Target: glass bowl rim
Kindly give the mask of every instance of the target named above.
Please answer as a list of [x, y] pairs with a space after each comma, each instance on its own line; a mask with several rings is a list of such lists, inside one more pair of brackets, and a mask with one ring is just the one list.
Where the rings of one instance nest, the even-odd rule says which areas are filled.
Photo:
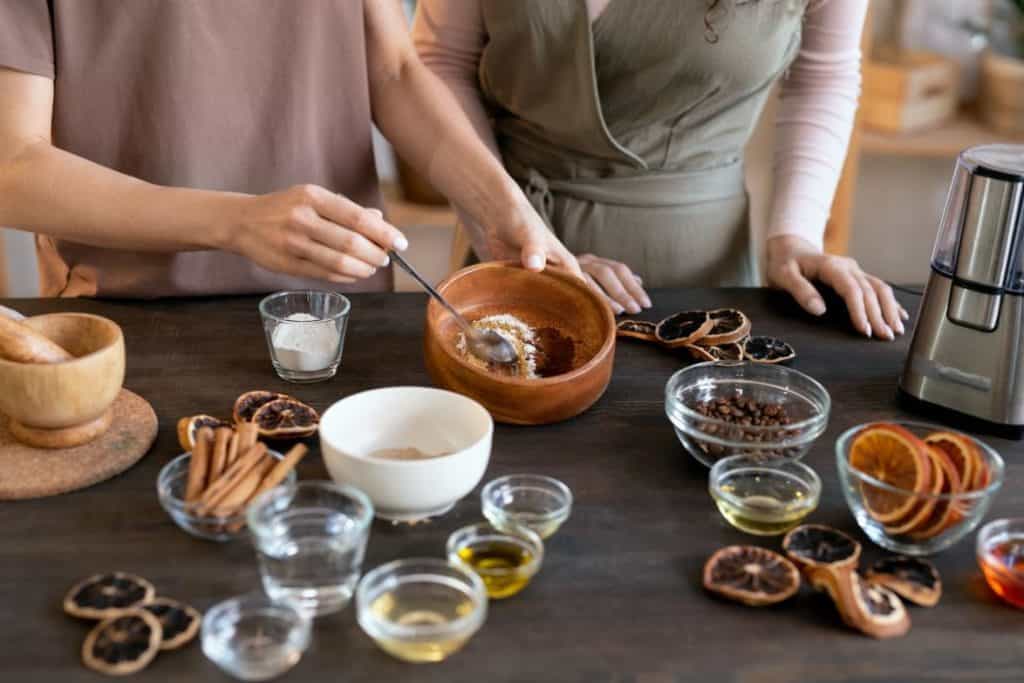
[[[571, 490], [565, 483], [553, 477], [536, 474], [511, 474], [496, 478], [486, 483], [481, 491], [482, 506], [486, 509], [493, 509], [511, 518], [523, 514], [528, 514], [531, 521], [544, 522], [560, 518], [571, 510], [574, 500]], [[554, 492], [561, 498], [561, 504], [554, 510], [544, 513], [520, 513], [510, 512], [504, 507], [491, 499], [491, 494], [495, 494], [505, 486], [513, 490], [524, 487], [511, 483], [515, 480], [529, 480], [546, 486], [540, 487], [547, 492]]]
[[[243, 511], [227, 517], [220, 517], [211, 515], [201, 516], [192, 513], [183, 499], [171, 493], [169, 480], [175, 467], [183, 467], [191, 457], [192, 452], [185, 452], [173, 458], [162, 466], [157, 478], [157, 487], [158, 499], [168, 512], [173, 512], [194, 523], [206, 523], [210, 522], [225, 523], [244, 521], [247, 515]], [[296, 472], [293, 468], [279, 486], [289, 486], [294, 484], [297, 478]], [[284, 459], [284, 455], [278, 451], [267, 449], [267, 453], [279, 462]]]
[[[737, 427], [734, 423], [703, 415], [687, 406], [684, 402], [675, 396], [676, 391], [681, 388], [680, 378], [686, 374], [709, 367], [752, 367], [763, 368], [768, 372], [777, 372], [784, 376], [790, 376], [808, 382], [815, 391], [820, 393], [821, 402], [812, 400], [812, 405], [817, 412], [812, 416], [788, 425], [742, 426], [744, 432], [757, 433], [784, 430], [789, 431], [812, 430], [828, 420], [831, 407], [831, 396], [825, 387], [817, 380], [807, 374], [786, 366], [754, 363], [750, 361], [708, 361], [689, 365], [674, 372], [666, 383], [665, 390], [666, 413], [672, 423], [685, 431], [684, 427], [677, 423], [672, 411], [677, 411], [690, 421], [718, 426]], [[747, 443], [721, 440], [721, 444]], [[741, 381], [738, 379], [731, 380], [711, 380], [716, 382], [727, 381]], [[777, 386], [765, 381], [761, 383]], [[773, 442], [758, 442], [764, 444]]]
[[331, 490], [334, 494], [340, 493], [355, 499], [362, 508], [362, 512], [355, 520], [357, 525], [356, 532], [360, 536], [365, 535], [375, 516], [375, 509], [367, 494], [355, 486], [348, 484], [339, 484], [331, 480], [308, 479], [301, 481], [295, 481], [286, 487], [278, 486], [261, 493], [251, 501], [245, 512], [247, 525], [252, 535], [259, 538], [269, 535], [264, 531], [265, 524], [256, 519], [258, 511], [275, 497], [281, 495], [287, 490], [296, 492], [301, 488], [310, 489], [314, 488]]
[[[1009, 527], [1014, 525], [1019, 526], [1023, 534], [1024, 532], [1024, 517], [1003, 517], [991, 519], [987, 522], [978, 530], [976, 540], [976, 553], [979, 557], [988, 553], [987, 543], [992, 535], [996, 532], [996, 527], [1004, 526]], [[1024, 579], [1024, 572], [1012, 572], [1014, 576], [1018, 576]]]
[[[867, 422], [848, 428], [836, 439], [835, 450], [838, 468], [841, 474], [855, 478], [861, 482], [890, 493], [913, 496], [916, 500], [943, 501], [981, 500], [997, 492], [1002, 487], [1005, 470], [1005, 462], [995, 449], [986, 443], [963, 432], [940, 425], [910, 420], [892, 420]], [[900, 426], [954, 433], [970, 439], [985, 453], [990, 469], [991, 480], [985, 488], [976, 490], [956, 493], [941, 493], [917, 492], [899, 488], [877, 479], [850, 466], [847, 455], [848, 445], [856, 434], [867, 427], [881, 424], [894, 424]], [[963, 519], [969, 519], [968, 514]]]
[[[272, 293], [262, 298], [258, 305], [258, 309], [261, 315], [279, 323], [283, 323], [301, 325], [319, 323], [326, 321], [334, 321], [348, 316], [351, 310], [351, 300], [339, 292], [330, 290], [298, 289], [296, 290], [284, 290]], [[288, 320], [269, 312], [266, 308], [277, 299], [293, 295], [309, 295], [311, 294], [323, 295], [341, 302], [341, 308], [338, 312], [323, 318], [308, 321]]]
[[[420, 639], [431, 636], [440, 636], [476, 632], [486, 617], [489, 600], [484, 582], [476, 573], [451, 561], [430, 557], [399, 558], [379, 565], [362, 576], [356, 589], [357, 620], [362, 625], [364, 618], [384, 635], [407, 639]], [[441, 583], [436, 579], [453, 579], [438, 571], [432, 574], [431, 567], [435, 570], [447, 569], [456, 573], [468, 583], [474, 604], [473, 610], [468, 614], [443, 624], [433, 624], [413, 626], [399, 624], [379, 618], [369, 609], [373, 599], [379, 596], [382, 590], [375, 590], [371, 596], [369, 585], [373, 581], [387, 588], [397, 579], [391, 575], [397, 570], [418, 566], [423, 567], [423, 571], [411, 575], [419, 578], [419, 582]]]
[[734, 463], [742, 461], [749, 461], [754, 468], [763, 470], [780, 469], [784, 467], [795, 467], [801, 474], [801, 481], [808, 485], [810, 493], [805, 500], [799, 507], [812, 509], [819, 504], [822, 488], [822, 480], [815, 470], [801, 461], [793, 459], [779, 461], [774, 464], [766, 463], [759, 463], [756, 459], [744, 454], [737, 454], [724, 457], [716, 461], [711, 468], [709, 475], [709, 487], [721, 497], [741, 509], [745, 509], [749, 507], [739, 498], [723, 490], [720, 486], [722, 463]]
[[252, 592], [224, 599], [211, 606], [204, 612], [201, 623], [201, 639], [205, 639], [218, 629], [216, 625], [233, 615], [237, 617], [235, 621], [247, 614], [251, 614], [269, 609], [275, 610], [287, 615], [292, 622], [288, 632], [299, 632], [301, 639], [300, 651], [304, 652], [309, 646], [312, 633], [312, 618], [303, 612], [296, 606], [286, 601], [277, 601], [259, 592]]
[[[499, 568], [480, 570], [466, 567], [471, 571], [497, 577], [524, 574], [532, 577], [540, 568], [544, 555], [544, 544], [539, 535], [531, 529], [519, 524], [514, 525], [515, 531], [502, 530], [489, 521], [483, 521], [461, 527], [449, 534], [445, 547], [449, 562], [465, 566], [464, 562], [458, 556], [458, 548], [466, 544], [456, 545], [456, 538], [473, 533], [474, 537], [482, 535], [517, 538], [528, 543], [534, 551], [534, 557], [525, 565], [514, 568]], [[459, 559], [453, 561], [452, 556]], [[479, 532], [485, 530], [485, 534]]]

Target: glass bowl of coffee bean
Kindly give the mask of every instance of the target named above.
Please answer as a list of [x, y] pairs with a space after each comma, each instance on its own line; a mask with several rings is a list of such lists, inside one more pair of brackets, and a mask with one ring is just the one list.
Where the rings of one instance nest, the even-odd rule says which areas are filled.
[[666, 415], [674, 427], [680, 441], [694, 458], [709, 467], [721, 458], [740, 454], [763, 461], [799, 460], [827, 427], [831, 401], [827, 390], [816, 380], [798, 371], [783, 366], [740, 361], [719, 361], [695, 364], [676, 372], [666, 384], [665, 397]]

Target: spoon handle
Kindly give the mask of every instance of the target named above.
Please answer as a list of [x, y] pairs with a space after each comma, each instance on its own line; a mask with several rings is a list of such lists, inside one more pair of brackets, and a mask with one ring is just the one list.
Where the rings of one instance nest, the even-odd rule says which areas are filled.
[[404, 258], [394, 251], [390, 251], [388, 256], [395, 262], [414, 279], [437, 301], [452, 315], [464, 331], [471, 336], [476, 332], [465, 319], [447, 302], [445, 298], [418, 273]]

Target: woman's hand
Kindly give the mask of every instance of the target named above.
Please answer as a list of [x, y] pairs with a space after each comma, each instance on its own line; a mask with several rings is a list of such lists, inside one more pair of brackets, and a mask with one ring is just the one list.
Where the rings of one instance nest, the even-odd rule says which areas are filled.
[[514, 191], [520, 196], [514, 203], [514, 208], [503, 217], [494, 219], [479, 229], [463, 221], [463, 227], [470, 235], [474, 249], [481, 260], [519, 260], [527, 270], [542, 271], [548, 263], [561, 266], [583, 279], [584, 275], [577, 260], [560, 241], [516, 187]]
[[854, 259], [822, 253], [805, 240], [790, 234], [769, 238], [767, 245], [767, 273], [769, 284], [789, 292], [805, 310], [814, 315], [823, 315], [826, 309], [824, 300], [811, 281], [816, 280], [833, 288], [845, 301], [854, 327], [867, 336], [891, 340], [905, 332], [903, 321], [909, 319], [909, 314], [897, 301], [890, 286], [882, 280], [863, 271]]
[[388, 250], [404, 251], [408, 246], [407, 240], [399, 230], [385, 221], [379, 209], [365, 208], [325, 188], [314, 185], [301, 185], [266, 195], [240, 198], [240, 208], [229, 220], [230, 227], [223, 248], [245, 256], [262, 267], [276, 272], [337, 283], [350, 283], [373, 276], [379, 268], [389, 265]]
[[593, 289], [607, 298], [616, 314], [627, 312], [631, 314], [640, 313], [642, 309], [652, 307], [652, 302], [642, 286], [642, 279], [631, 271], [629, 267], [620, 262], [599, 257], [592, 254], [584, 254], [577, 257], [584, 274], [584, 278]]

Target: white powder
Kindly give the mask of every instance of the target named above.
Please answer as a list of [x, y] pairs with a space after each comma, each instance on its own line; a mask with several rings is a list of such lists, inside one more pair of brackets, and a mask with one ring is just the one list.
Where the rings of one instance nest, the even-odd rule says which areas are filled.
[[276, 357], [279, 364], [289, 370], [301, 372], [309, 372], [323, 370], [336, 361], [340, 340], [340, 334], [334, 321], [320, 319], [308, 313], [296, 313], [289, 316], [276, 327], [272, 335], [272, 341]]

